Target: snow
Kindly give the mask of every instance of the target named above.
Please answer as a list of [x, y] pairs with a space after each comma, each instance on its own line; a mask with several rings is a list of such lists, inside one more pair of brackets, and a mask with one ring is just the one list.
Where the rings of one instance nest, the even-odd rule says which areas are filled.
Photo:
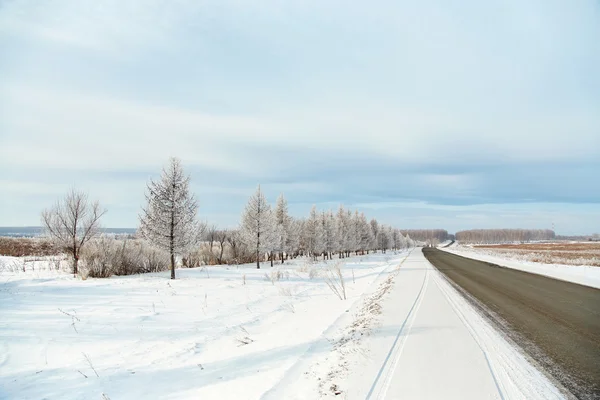
[[[207, 269], [178, 269], [176, 280], [170, 280], [168, 272], [125, 277], [80, 280], [51, 269], [36, 268], [25, 273], [9, 268], [0, 268], [0, 398], [41, 399], [122, 399], [151, 398], [258, 399], [287, 378], [285, 374], [301, 361], [309, 364], [321, 353], [313, 351], [325, 338], [324, 332], [334, 331], [362, 302], [407, 254], [378, 254], [348, 259], [343, 268], [349, 300], [340, 301], [320, 278], [310, 278], [312, 269], [319, 270], [326, 268], [325, 263], [312, 264], [302, 259], [271, 268], [265, 263], [260, 271], [250, 266], [211, 267]], [[5, 267], [20, 260], [4, 256], [0, 261]], [[316, 377], [309, 390], [318, 387]]]
[[[559, 389], [463, 298], [424, 257], [420, 248], [409, 252], [348, 258], [343, 267], [349, 300], [340, 301], [320, 278], [310, 278], [311, 270], [323, 270], [339, 260], [311, 264], [304, 260], [257, 270], [251, 266], [177, 270], [178, 280], [168, 280], [168, 272], [126, 277], [79, 280], [52, 270], [21, 273], [6, 268], [0, 275], [0, 398], [44, 399], [132, 399], [136, 398], [199, 399], [315, 399], [319, 398], [372, 399], [418, 398], [423, 399], [564, 399]], [[0, 262], [18, 262], [5, 256]]]
[[[415, 250], [399, 270], [394, 288], [384, 303], [384, 311], [380, 326], [369, 337], [364, 345], [365, 351], [358, 353], [353, 362], [355, 369], [346, 379], [348, 398], [387, 399], [405, 398], [414, 399], [556, 399], [564, 398], [560, 391], [540, 372], [532, 365], [524, 355], [469, 304], [424, 257], [420, 250]], [[365, 387], [364, 381], [374, 382], [370, 387]]]
[[[518, 399], [563, 399], [562, 393], [545, 375], [536, 369], [511, 341], [500, 333], [466, 301], [424, 257], [420, 249], [416, 249], [395, 268], [380, 275], [375, 289], [368, 293], [323, 334], [323, 338], [312, 346], [306, 359], [301, 359], [263, 399], [306, 399], [329, 398], [360, 399]], [[383, 314], [364, 312], [376, 308], [374, 304], [379, 304]]]
[[441, 250], [462, 256], [491, 263], [505, 267], [532, 273], [596, 288], [600, 288], [600, 268], [595, 266], [575, 265], [553, 264], [546, 264], [515, 259], [487, 253], [481, 250], [466, 246], [451, 246], [448, 248], [441, 248]]
[[[339, 386], [344, 380], [354, 356], [364, 351], [361, 347], [364, 338], [370, 333], [380, 309], [381, 298], [385, 296], [392, 286], [394, 276], [397, 272], [399, 267], [407, 258], [409, 254], [404, 254], [401, 261], [396, 258], [385, 271], [379, 274], [369, 290], [365, 291], [361, 299], [357, 301], [333, 323], [323, 333], [319, 339], [312, 344], [304, 356], [291, 368], [287, 372], [283, 379], [260, 399], [264, 400], [289, 399], [313, 399], [331, 397], [337, 397], [332, 387]], [[370, 385], [370, 381], [361, 376], [357, 381], [363, 386]], [[352, 365], [356, 368], [363, 368], [359, 363]]]

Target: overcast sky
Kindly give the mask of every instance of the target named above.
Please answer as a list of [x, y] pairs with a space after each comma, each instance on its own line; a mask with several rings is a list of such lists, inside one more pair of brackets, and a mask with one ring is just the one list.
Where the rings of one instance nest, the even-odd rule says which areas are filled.
[[555, 228], [561, 234], [600, 232], [600, 3], [596, 0], [411, 1], [264, 1], [196, 0], [33, 1], [0, 0], [0, 226], [39, 225], [39, 213], [73, 186], [87, 191], [108, 209], [103, 225], [111, 227], [135, 227], [147, 180], [156, 176], [170, 156], [180, 157], [192, 178], [193, 188], [199, 199], [201, 217], [222, 226], [235, 226], [248, 196], [261, 183], [270, 201], [283, 191], [295, 216], [307, 214], [313, 202], [323, 209], [343, 203], [398, 227], [459, 229], [489, 227]]

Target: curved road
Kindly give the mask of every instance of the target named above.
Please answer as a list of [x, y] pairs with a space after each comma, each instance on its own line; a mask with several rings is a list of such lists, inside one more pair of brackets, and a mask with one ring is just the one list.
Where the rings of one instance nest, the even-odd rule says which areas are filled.
[[424, 248], [423, 252], [425, 256], [438, 270], [471, 295], [492, 312], [499, 326], [524, 348], [524, 350], [577, 397], [583, 399], [591, 399], [600, 398], [600, 290], [554, 279], [507, 268], [459, 256], [431, 248]]

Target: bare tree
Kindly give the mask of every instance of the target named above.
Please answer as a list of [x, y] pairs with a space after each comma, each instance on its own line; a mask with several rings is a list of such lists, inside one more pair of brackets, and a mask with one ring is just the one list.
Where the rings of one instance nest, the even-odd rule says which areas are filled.
[[218, 234], [217, 226], [213, 224], [214, 225], [211, 225], [207, 226], [206, 230], [205, 239], [208, 243], [208, 244], [209, 253], [211, 261], [213, 258], [213, 249], [214, 243], [217, 239], [217, 232]]
[[86, 193], [80, 192], [72, 189], [63, 200], [58, 201], [55, 206], [42, 212], [42, 224], [47, 235], [52, 238], [56, 245], [70, 254], [72, 258], [72, 268], [73, 274], [78, 274], [78, 264], [81, 250], [88, 241], [99, 234], [100, 230], [100, 225], [99, 220], [107, 211], [102, 209], [97, 201], [90, 202]]
[[146, 199], [147, 203], [140, 216], [140, 232], [143, 237], [158, 247], [169, 251], [170, 257], [171, 279], [175, 279], [175, 256], [183, 252], [198, 242], [203, 229], [201, 224], [197, 220], [198, 203], [195, 197], [189, 193], [189, 176], [185, 175], [179, 159], [171, 158], [168, 165], [163, 169], [160, 181], [151, 180], [147, 187]]
[[219, 253], [218, 260], [217, 260], [219, 265], [222, 264], [224, 250], [225, 246], [225, 242], [227, 241], [229, 234], [230, 233], [226, 230], [221, 230], [216, 232], [215, 237], [215, 238], [219, 245], [220, 250]]
[[240, 234], [239, 230], [232, 230], [227, 237], [227, 241], [230, 247], [231, 251], [231, 255], [233, 259], [234, 263], [238, 264], [239, 260], [241, 251], [242, 242], [241, 244]]

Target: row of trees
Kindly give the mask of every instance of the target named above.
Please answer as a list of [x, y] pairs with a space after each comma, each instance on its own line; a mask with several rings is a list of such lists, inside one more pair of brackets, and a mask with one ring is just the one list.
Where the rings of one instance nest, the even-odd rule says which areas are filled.
[[413, 229], [411, 230], [401, 230], [402, 234], [409, 236], [414, 240], [420, 241], [430, 245], [435, 245], [441, 242], [448, 240], [450, 236], [446, 230], [442, 229]]
[[[211, 255], [214, 243], [218, 245], [217, 263], [222, 263], [226, 244], [234, 260], [240, 259], [242, 255], [252, 254], [258, 269], [261, 261], [268, 257], [272, 265], [276, 258], [283, 263], [286, 259], [300, 255], [329, 258], [336, 254], [341, 258], [348, 257], [351, 253], [362, 254], [378, 250], [384, 251], [415, 246], [412, 239], [397, 229], [379, 223], [374, 219], [369, 221], [363, 213], [346, 209], [341, 205], [337, 211], [318, 211], [314, 206], [307, 218], [294, 218], [288, 214], [288, 203], [283, 195], [279, 197], [273, 210], [259, 186], [255, 194], [250, 198], [244, 211], [239, 229], [226, 231], [219, 230], [198, 220], [198, 202], [189, 189], [190, 178], [184, 172], [179, 160], [173, 157], [163, 170], [159, 181], [152, 180], [147, 184], [146, 203], [139, 216], [140, 223], [138, 233], [144, 239], [170, 255], [171, 279], [175, 279], [176, 257], [181, 256], [191, 267], [194, 250], [203, 242], [207, 242]], [[82, 248], [100, 233], [100, 218], [107, 212], [96, 202], [90, 202], [86, 194], [73, 190], [53, 207], [42, 212], [42, 222], [48, 236], [52, 238], [60, 249], [72, 255], [74, 275], [78, 273], [78, 264]]]
[[250, 198], [242, 216], [240, 231], [241, 242], [255, 253], [257, 268], [260, 268], [261, 255], [267, 254], [272, 266], [274, 259], [279, 258], [282, 263], [290, 256], [307, 255], [315, 259], [320, 256], [330, 260], [335, 253], [340, 258], [348, 257], [351, 253], [362, 254], [371, 251], [405, 248], [414, 245], [410, 237], [405, 237], [399, 230], [385, 225], [381, 225], [374, 219], [369, 221], [362, 212], [346, 210], [342, 204], [335, 213], [331, 210], [318, 211], [315, 205], [306, 219], [295, 219], [288, 214], [288, 202], [282, 194], [277, 200], [275, 209], [271, 208], [259, 186], [255, 194]]
[[532, 241], [549, 240], [554, 240], [556, 236], [554, 231], [549, 229], [534, 230], [528, 229], [479, 229], [477, 230], [468, 230], [457, 232], [455, 236], [457, 241], [464, 243], [491, 244], [500, 243], [528, 242]]

